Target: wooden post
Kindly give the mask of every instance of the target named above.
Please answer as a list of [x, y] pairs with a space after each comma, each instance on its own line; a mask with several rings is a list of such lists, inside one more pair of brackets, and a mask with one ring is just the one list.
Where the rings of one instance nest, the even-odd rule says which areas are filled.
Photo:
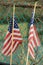
[[13, 22], [12, 33], [12, 40], [11, 51], [11, 56], [10, 61], [10, 65], [12, 65], [12, 50], [14, 42], [13, 41], [13, 36], [14, 30], [13, 32], [14, 26], [14, 20], [15, 8], [15, 4], [13, 7]]
[[[26, 65], [30, 65], [30, 63], [28, 61], [29, 52], [29, 48], [28, 47], [27, 56]], [[35, 2], [34, 9], [34, 16], [35, 14], [35, 13], [37, 2]]]

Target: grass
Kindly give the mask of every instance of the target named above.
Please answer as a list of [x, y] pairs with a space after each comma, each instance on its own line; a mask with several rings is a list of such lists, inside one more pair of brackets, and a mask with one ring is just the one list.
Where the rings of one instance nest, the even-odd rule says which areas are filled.
[[[19, 45], [19, 46], [15, 52], [14, 51], [13, 58], [13, 64], [17, 65], [18, 62], [18, 65], [25, 65], [26, 62], [25, 59], [27, 55], [27, 50], [28, 46], [27, 48], [28, 44], [27, 46], [28, 42], [27, 40], [29, 39], [27, 39], [28, 35], [29, 27], [28, 22], [21, 22], [19, 23], [18, 24], [18, 25], [20, 29], [20, 31], [22, 35], [24, 41], [23, 41], [22, 45]], [[0, 24], [0, 62], [10, 63], [10, 57], [6, 56], [5, 56], [1, 53], [4, 42], [4, 39], [8, 30], [8, 24]], [[37, 58], [39, 61], [40, 57], [42, 57], [43, 53], [43, 45], [38, 49], [39, 50], [38, 53], [39, 58], [38, 56]], [[43, 44], [42, 40], [43, 40], [43, 35], [41, 35], [40, 39], [42, 43]], [[35, 61], [31, 61], [29, 58], [29, 62], [31, 63], [32, 62], [33, 63]], [[40, 63], [42, 62], [43, 64], [42, 60], [43, 62], [43, 58]], [[39, 29], [39, 25], [37, 28]], [[23, 53], [24, 51], [24, 55]], [[40, 65], [39, 63], [38, 65]], [[1, 61], [1, 59], [2, 59], [2, 60]], [[33, 64], [31, 64], [31, 65], [32, 65]], [[42, 64], [41, 63], [41, 65], [42, 65]]]
[[3, 41], [7, 31], [8, 25], [7, 24], [3, 24], [1, 25], [0, 23], [0, 41]]

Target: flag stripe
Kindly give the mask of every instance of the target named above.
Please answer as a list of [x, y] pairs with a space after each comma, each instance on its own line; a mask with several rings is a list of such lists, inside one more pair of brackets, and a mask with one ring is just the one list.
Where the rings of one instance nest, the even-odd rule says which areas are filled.
[[22, 38], [13, 37], [15, 38], [12, 39], [17, 40], [22, 40]]
[[[4, 45], [2, 51], [3, 54], [9, 56], [11, 53], [12, 50], [12, 53], [16, 50], [17, 46], [22, 43], [22, 37], [17, 23], [15, 19], [14, 22], [14, 28], [12, 29], [13, 24], [12, 19], [12, 17], [9, 23], [8, 31], [6, 35]], [[12, 36], [13, 33], [13, 37]], [[13, 44], [12, 42], [13, 40]], [[13, 29], [13, 32], [12, 31]], [[12, 45], [13, 45], [13, 46], [12, 47]], [[11, 50], [11, 48], [12, 48], [12, 49]]]
[[7, 55], [6, 52], [7, 54], [6, 50], [7, 51], [10, 49], [11, 43], [7, 46], [5, 46], [7, 47], [3, 49], [3, 54], [6, 55]]
[[20, 36], [16, 35], [13, 35], [14, 37], [21, 38], [21, 34]]
[[15, 45], [16, 46], [13, 46], [12, 52], [14, 52], [18, 46], [19, 45], [18, 42], [19, 44], [18, 40]]
[[12, 45], [12, 42], [10, 46], [9, 48], [5, 54], [6, 55], [8, 56], [9, 52], [11, 55], [11, 48], [13, 49], [13, 47], [11, 47]]
[[5, 39], [5, 40], [9, 37], [10, 33], [11, 32], [7, 32]]
[[20, 32], [19, 28], [14, 28], [12, 29], [16, 32]]
[[14, 32], [13, 35], [21, 36], [21, 34], [16, 32]]
[[29, 49], [31, 50], [32, 54], [34, 54], [34, 50], [31, 44], [29, 44]]
[[36, 49], [39, 45], [40, 47], [40, 42], [36, 28], [36, 26], [34, 24], [34, 12], [32, 12], [32, 16], [31, 20], [30, 24], [31, 22], [29, 33], [28, 42], [29, 40], [28, 46], [29, 44], [28, 49], [29, 47], [29, 52], [33, 59], [35, 59], [35, 52], [34, 48], [36, 47]]
[[34, 53], [33, 55], [30, 49], [29, 52], [33, 59], [35, 59]]
[[[12, 46], [12, 49], [11, 49], [11, 47], [10, 47], [10, 50], [9, 49], [7, 55], [9, 56], [11, 54], [11, 50], [13, 49], [13, 46], [15, 46], [16, 43], [16, 41], [11, 45]], [[14, 45], [12, 46], [12, 45]]]
[[[12, 53], [13, 52], [17, 49], [17, 48], [19, 44], [18, 43], [17, 41], [15, 45], [13, 45]], [[10, 54], [11, 50], [8, 54], [8, 57], [11, 53]]]
[[34, 49], [35, 47], [39, 46], [40, 40], [39, 42], [38, 38], [39, 40], [38, 35], [36, 31], [36, 28], [33, 27], [36, 27], [32, 24], [30, 28], [29, 35], [28, 39], [30, 43], [29, 44], [30, 54], [34, 59], [35, 54]]
[[11, 38], [11, 33], [4, 43], [4, 46]]
[[34, 48], [36, 47], [36, 46], [33, 40], [31, 40], [31, 43]]
[[[14, 45], [13, 43], [12, 52], [14, 52], [15, 51], [18, 45], [17, 41], [15, 41]], [[11, 50], [10, 50], [7, 55], [9, 56], [11, 54]], [[15, 43], [16, 43], [16, 44], [15, 45]]]
[[40, 41], [38, 35], [36, 28], [35, 26], [34, 28], [36, 35], [36, 36], [38, 43], [37, 45], [39, 46], [40, 45]]
[[8, 45], [11, 39], [11, 37], [7, 40], [9, 41], [6, 41], [3, 47], [4, 48]]

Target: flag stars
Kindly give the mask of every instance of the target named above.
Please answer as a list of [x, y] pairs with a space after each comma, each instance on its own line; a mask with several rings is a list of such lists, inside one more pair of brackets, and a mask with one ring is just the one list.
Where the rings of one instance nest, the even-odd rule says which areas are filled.
[[18, 28], [18, 26], [16, 22], [14, 22], [14, 28]]

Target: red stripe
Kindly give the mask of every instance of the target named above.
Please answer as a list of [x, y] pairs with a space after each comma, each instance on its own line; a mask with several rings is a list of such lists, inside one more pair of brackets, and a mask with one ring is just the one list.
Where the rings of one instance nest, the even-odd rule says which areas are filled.
[[21, 32], [17, 30], [13, 30], [15, 34], [16, 33], [20, 33]]
[[36, 47], [37, 47], [37, 45], [35, 37], [33, 37], [33, 40]]
[[13, 35], [13, 37], [22, 38], [22, 37], [17, 35]]
[[9, 34], [6, 34], [5, 40], [12, 34], [9, 32], [7, 33]]
[[34, 52], [33, 52], [31, 47], [29, 46], [30, 51], [31, 49], [32, 54], [34, 54]]
[[30, 41], [30, 43], [34, 49], [33, 43], [32, 45], [32, 41]]
[[[5, 55], [5, 54], [8, 55], [11, 54], [11, 49], [10, 48], [11, 48], [11, 45], [12, 45], [12, 41], [11, 41], [12, 36], [10, 37], [9, 40], [8, 37], [10, 36], [11, 33], [9, 32], [7, 34], [5, 38], [5, 42], [8, 39], [8, 41], [5, 43], [5, 45], [3, 46], [3, 51], [5, 52], [3, 54]], [[17, 40], [15, 39], [15, 40], [13, 40], [14, 41], [14, 44], [13, 44], [12, 51], [14, 49], [14, 51], [13, 52], [16, 50], [16, 48], [18, 47], [18, 45], [22, 43], [22, 40]], [[12, 37], [22, 38], [21, 35], [20, 36], [19, 35], [15, 35]], [[13, 30], [14, 33], [19, 33], [20, 34], [20, 31], [17, 30]], [[16, 45], [16, 43], [18, 42], [17, 46], [16, 46], [16, 48], [14, 49], [15, 45]], [[5, 51], [4, 51], [4, 48], [6, 48]], [[11, 43], [9, 44], [9, 42], [11, 41]], [[7, 47], [8, 44], [10, 45]], [[10, 50], [9, 49], [10, 49]], [[8, 52], [8, 53], [7, 52]], [[7, 53], [7, 54], [6, 53]]]
[[[22, 43], [22, 41], [18, 41], [17, 39], [13, 45], [13, 49], [17, 41], [19, 42], [17, 46]], [[4, 53], [5, 54], [11, 46], [10, 44], [9, 46]], [[11, 49], [8, 54], [7, 54], [8, 56], [11, 52]], [[14, 49], [16, 50], [17, 47]]]
[[38, 36], [38, 33], [35, 26], [34, 28], [36, 36], [37, 37], [38, 45], [40, 45], [40, 40]]
[[11, 40], [11, 37], [10, 37], [3, 47], [3, 49], [8, 45]]
[[[30, 27], [29, 38], [28, 39], [29, 40], [29, 44], [31, 44], [33, 48], [33, 50], [32, 49], [31, 46], [29, 46], [30, 51], [29, 50], [30, 54], [32, 53], [31, 57], [33, 55], [34, 58], [34, 52], [33, 51], [34, 49], [32, 41], [33, 41], [36, 48], [37, 46], [40, 45], [40, 41], [38, 36], [38, 33], [37, 33], [36, 26], [34, 25]], [[37, 45], [36, 39], [37, 39], [38, 42], [38, 45]], [[36, 38], [35, 39], [34, 32], [35, 32]], [[33, 36], [30, 37], [30, 35], [32, 35], [33, 34]], [[32, 29], [34, 30], [31, 32]], [[31, 51], [31, 52], [30, 52]]]
[[34, 28], [34, 26], [32, 26], [31, 25], [30, 30]]
[[3, 49], [8, 45], [11, 40], [11, 36], [8, 41], [7, 41], [3, 47]]
[[32, 54], [32, 56], [30, 51], [31, 51], [30, 49], [29, 53], [32, 57], [34, 59], [33, 57], [35, 57], [35, 54]]
[[10, 44], [6, 50], [5, 50], [4, 54], [6, 54], [9, 49], [11, 45], [11, 42]]
[[38, 37], [38, 33], [36, 27], [34, 25], [34, 29], [37, 39]]
[[33, 32], [30, 32], [29, 35], [33, 34]]
[[39, 46], [40, 44], [40, 42], [37, 31], [35, 26], [34, 25], [34, 30], [38, 43]]
[[[13, 49], [16, 43], [16, 40], [12, 47], [12, 49]], [[11, 54], [11, 50], [10, 50], [7, 55], [10, 55]]]
[[33, 36], [29, 37], [31, 38], [28, 38], [29, 41], [33, 39]]
[[[17, 48], [19, 44], [18, 44], [12, 53], [15, 52], [15, 51]], [[6, 55], [10, 55], [11, 53], [11, 49], [8, 54]]]
[[21, 44], [23, 40], [19, 40], [13, 39], [13, 41], [17, 41]]
[[36, 32], [36, 26], [34, 24], [34, 29]]
[[17, 48], [19, 44], [19, 42], [16, 47], [13, 52], [15, 52], [15, 51]]

